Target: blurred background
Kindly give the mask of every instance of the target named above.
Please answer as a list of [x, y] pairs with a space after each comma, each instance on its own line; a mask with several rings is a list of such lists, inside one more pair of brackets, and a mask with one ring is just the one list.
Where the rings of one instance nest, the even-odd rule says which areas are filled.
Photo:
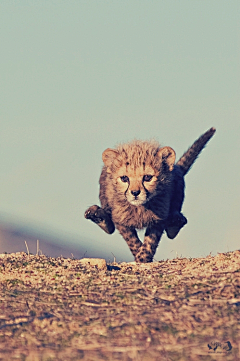
[[218, 130], [186, 177], [186, 195], [183, 211], [189, 222], [175, 240], [169, 240], [164, 234], [155, 257], [156, 260], [178, 257], [199, 257], [239, 249], [240, 216], [240, 168], [237, 163], [240, 152], [240, 66], [240, 1], [229, 2], [220, 0], [205, 1], [185, 0], [119, 1], [5, 0], [0, 3], [1, 41], [0, 74], [0, 253], [26, 250], [24, 240], [28, 241], [31, 253], [35, 252], [37, 238], [44, 253], [53, 255], [100, 256], [108, 260], [129, 261], [134, 260], [125, 242], [117, 232], [110, 236], [82, 216], [89, 205], [98, 204], [99, 180], [102, 164], [101, 154], [107, 148], [132, 139], [157, 139], [163, 146], [168, 145], [175, 149], [178, 158], [200, 135], [212, 126]]

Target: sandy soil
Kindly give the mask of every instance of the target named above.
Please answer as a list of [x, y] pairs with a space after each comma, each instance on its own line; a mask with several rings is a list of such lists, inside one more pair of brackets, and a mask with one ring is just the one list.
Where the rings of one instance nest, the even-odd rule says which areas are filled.
[[22, 253], [0, 255], [0, 285], [1, 289], [0, 304], [0, 360], [24, 360], [28, 361], [49, 360], [121, 360], [125, 361], [136, 360], [142, 361], [167, 360], [240, 360], [240, 252], [236, 251], [204, 258], [192, 259], [183, 258], [140, 265], [133, 263], [110, 264], [98, 266], [98, 262], [80, 262], [80, 260], [29, 255]]

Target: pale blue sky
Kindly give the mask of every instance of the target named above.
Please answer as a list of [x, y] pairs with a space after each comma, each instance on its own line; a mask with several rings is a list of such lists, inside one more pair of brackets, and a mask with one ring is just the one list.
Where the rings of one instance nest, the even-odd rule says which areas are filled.
[[240, 147], [240, 1], [197, 1], [193, 0], [169, 1], [115, 1], [77, 1], [7, 0], [0, 3], [0, 26], [1, 46], [0, 69], [1, 74], [0, 117], [1, 126], [0, 139], [0, 212], [10, 220], [14, 217], [29, 224], [90, 239], [92, 244], [107, 250], [106, 254], [112, 257], [111, 252], [120, 260], [133, 260], [125, 242], [117, 232], [111, 236], [106, 235], [95, 225], [84, 219], [83, 214], [88, 206], [98, 203], [98, 181], [102, 165], [101, 154], [105, 149], [134, 138], [145, 139], [156, 138], [161, 144], [173, 147], [179, 158], [197, 137], [213, 125], [218, 129], [216, 134], [186, 177], [186, 198], [183, 211], [189, 222], [176, 239], [171, 241], [164, 235], [156, 254], [157, 260], [178, 256], [196, 257], [240, 248], [240, 207], [239, 164]]

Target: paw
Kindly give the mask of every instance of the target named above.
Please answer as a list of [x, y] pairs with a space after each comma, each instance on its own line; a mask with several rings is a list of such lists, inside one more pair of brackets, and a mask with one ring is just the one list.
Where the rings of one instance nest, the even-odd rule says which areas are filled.
[[101, 208], [99, 206], [95, 205], [94, 205], [87, 209], [84, 215], [85, 218], [88, 219], [89, 219], [98, 224], [99, 223], [103, 221], [103, 217], [102, 219], [100, 212]]
[[168, 238], [173, 239], [176, 237], [182, 227], [187, 224], [187, 220], [183, 215], [182, 213], [176, 213], [169, 216], [166, 222], [165, 228]]
[[92, 205], [89, 209], [88, 208], [84, 215], [86, 219], [89, 219], [95, 223], [106, 232], [106, 233], [111, 234], [114, 232], [115, 228], [115, 226], [110, 217], [103, 209], [96, 205]]

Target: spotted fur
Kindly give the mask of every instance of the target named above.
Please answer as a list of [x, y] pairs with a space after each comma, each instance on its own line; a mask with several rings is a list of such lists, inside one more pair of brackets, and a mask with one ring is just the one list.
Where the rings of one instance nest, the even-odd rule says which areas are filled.
[[[108, 234], [113, 233], [116, 227], [127, 243], [137, 262], [151, 262], [155, 253], [162, 234], [165, 230], [169, 238], [173, 239], [187, 222], [181, 211], [184, 195], [184, 176], [208, 141], [213, 135], [216, 129], [212, 128], [202, 135], [175, 164], [175, 151], [169, 147], [162, 147], [156, 142], [150, 142], [137, 140], [119, 146], [115, 149], [106, 149], [102, 156], [104, 164], [100, 178], [100, 196], [101, 208], [96, 205], [90, 207], [85, 213], [85, 218], [92, 220]], [[139, 240], [136, 229], [146, 228], [145, 238], [143, 243]]]

